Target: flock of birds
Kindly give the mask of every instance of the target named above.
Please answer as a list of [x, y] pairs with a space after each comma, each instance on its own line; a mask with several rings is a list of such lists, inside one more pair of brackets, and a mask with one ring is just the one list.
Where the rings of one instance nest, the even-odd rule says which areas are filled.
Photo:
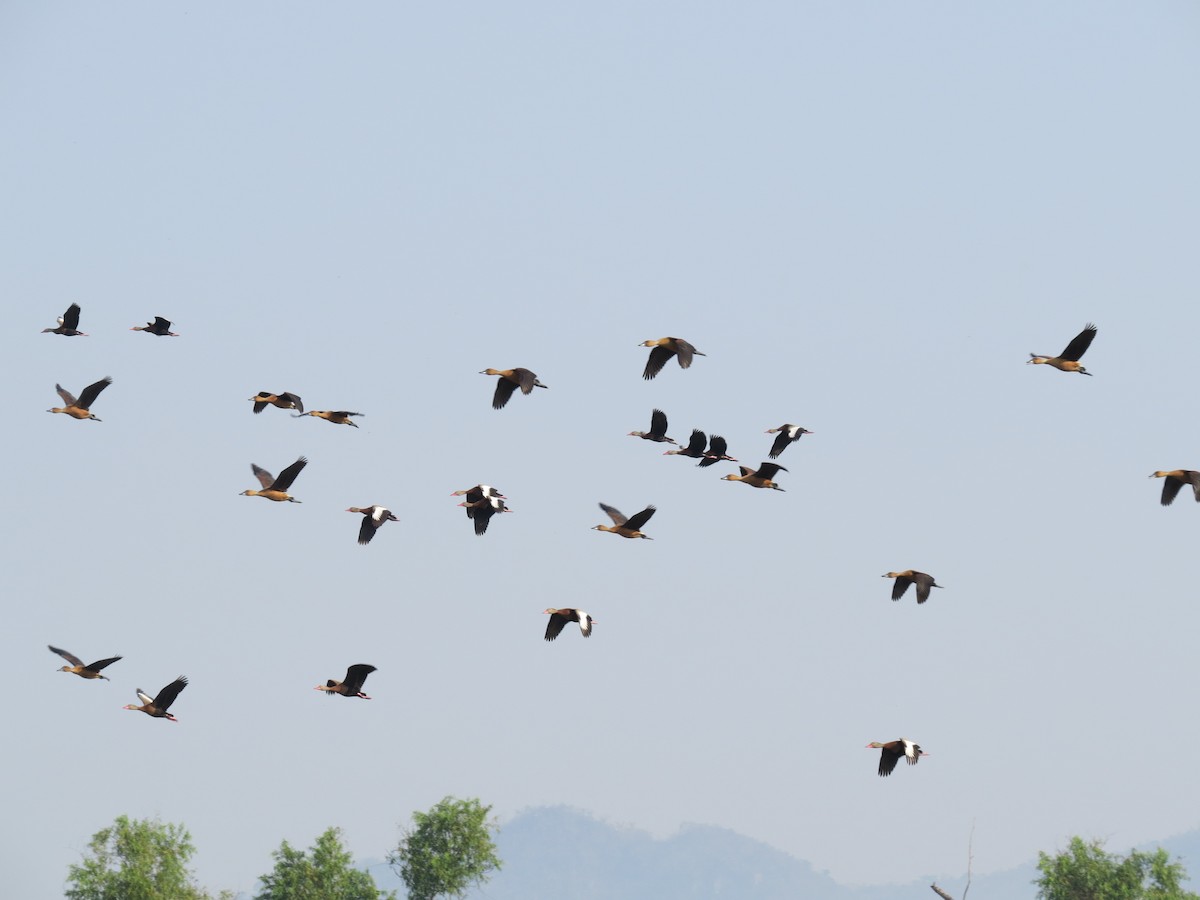
[[[722, 462], [735, 462], [724, 437], [693, 429], [685, 446], [668, 436], [667, 414], [657, 408], [652, 411], [649, 431], [630, 431], [629, 436], [673, 446], [663, 453], [698, 459], [698, 467], [707, 468]], [[495, 487], [483, 483], [454, 492], [478, 536], [485, 535], [492, 517], [510, 511], [506, 496]], [[250, 466], [261, 487], [243, 491], [242, 496], [261, 497], [276, 502], [302, 502], [288, 493], [308, 462], [303, 455], [274, 475], [254, 463]], [[353, 418], [363, 414], [344, 410], [305, 411], [301, 397], [294, 393], [261, 391], [249, 398], [257, 415], [269, 406], [294, 411], [294, 417], [313, 416], [335, 424], [358, 427]], [[641, 377], [653, 380], [673, 358], [686, 371], [702, 353], [686, 340], [667, 336], [638, 345], [652, 348]], [[547, 388], [529, 368], [486, 369], [480, 373], [498, 378], [491, 407], [503, 410], [519, 388], [523, 395], [533, 394], [535, 388]], [[1048, 365], [1065, 372], [1091, 376], [1079, 362], [1098, 332], [1090, 323], [1056, 357], [1030, 353], [1029, 364]], [[628, 518], [612, 505], [598, 504], [613, 524], [597, 524], [593, 529], [631, 539], [653, 540], [643, 531], [657, 510], [651, 504]], [[83, 420], [99, 421], [90, 408], [113, 379], [106, 377], [85, 387], [77, 397], [55, 385], [65, 405], [48, 410]], [[913, 766], [927, 753], [914, 741], [902, 738], [886, 742], [871, 742], [866, 748], [881, 750], [878, 775], [890, 776], [901, 758]], [[917, 604], [925, 604], [934, 588], [941, 588], [932, 575], [912, 569], [885, 573], [882, 577], [894, 579], [890, 598], [898, 602], [913, 585]], [[139, 704], [124, 707], [176, 722], [169, 709], [189, 682], [182, 675], [151, 697], [138, 688]], [[543, 639], [553, 642], [570, 622], [577, 624], [583, 637], [591, 637], [595, 620], [586, 610], [575, 608], [546, 608], [549, 618]], [[329, 680], [314, 689], [349, 698], [371, 699], [362, 691], [366, 678], [376, 667], [363, 663], [351, 665], [342, 681]], [[725, 474], [721, 480], [740, 482], [759, 489], [784, 491], [773, 479], [787, 468], [775, 462], [763, 461], [754, 469], [739, 465], [739, 474]], [[1200, 471], [1180, 469], [1154, 472], [1150, 477], [1164, 478], [1161, 505], [1169, 505], [1185, 485], [1191, 485], [1196, 500], [1200, 503]], [[400, 520], [386, 507], [375, 505], [346, 509], [362, 516], [357, 538], [359, 545], [369, 544], [383, 524]], [[86, 664], [66, 651], [52, 646], [48, 648], [72, 664], [59, 669], [87, 679], [108, 679], [101, 671], [122, 658], [117, 656]], [[772, 461], [811, 430], [787, 422], [765, 432], [776, 436], [767, 454]], [[79, 337], [80, 306], [73, 303], [59, 319], [57, 327], [42, 332]], [[157, 316], [152, 322], [131, 329], [165, 337], [175, 337], [170, 321]]]

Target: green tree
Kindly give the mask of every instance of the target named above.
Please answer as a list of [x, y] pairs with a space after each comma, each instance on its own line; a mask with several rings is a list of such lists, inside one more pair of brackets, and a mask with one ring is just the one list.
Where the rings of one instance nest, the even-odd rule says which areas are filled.
[[255, 900], [394, 900], [394, 893], [380, 891], [369, 873], [353, 868], [351, 854], [342, 846], [340, 829], [331, 827], [319, 836], [309, 852], [294, 850], [285, 840], [272, 855], [275, 860], [274, 871], [261, 877], [262, 888], [255, 896]]
[[490, 872], [502, 867], [489, 831], [496, 825], [486, 820], [491, 807], [482, 805], [478, 799], [462, 800], [447, 796], [427, 812], [413, 812], [414, 827], [405, 831], [397, 849], [388, 855], [388, 861], [404, 881], [410, 900], [431, 900], [439, 896], [463, 897], [471, 885], [488, 881]]
[[1153, 852], [1131, 851], [1127, 858], [1106, 852], [1101, 841], [1086, 842], [1076, 835], [1071, 840], [1067, 849], [1054, 856], [1039, 852], [1038, 868], [1042, 875], [1035, 882], [1040, 900], [1200, 900], [1200, 895], [1184, 890], [1180, 884], [1189, 878], [1183, 865], [1180, 861], [1172, 862], [1166, 850], [1160, 848]]
[[206, 900], [210, 896], [195, 883], [187, 865], [195, 851], [190, 835], [183, 826], [151, 820], [133, 820], [120, 815], [113, 825], [96, 833], [89, 844], [89, 852], [80, 865], [70, 865], [65, 896], [69, 900]]

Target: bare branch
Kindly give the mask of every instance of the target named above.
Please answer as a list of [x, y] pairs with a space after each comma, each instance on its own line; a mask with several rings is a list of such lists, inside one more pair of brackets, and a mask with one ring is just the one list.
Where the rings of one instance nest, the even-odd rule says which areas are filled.
[[963, 891], [962, 900], [966, 900], [970, 888], [971, 880], [973, 857], [973, 838], [975, 827], [975, 820], [972, 820], [972, 827], [969, 838], [968, 849], [967, 881]]

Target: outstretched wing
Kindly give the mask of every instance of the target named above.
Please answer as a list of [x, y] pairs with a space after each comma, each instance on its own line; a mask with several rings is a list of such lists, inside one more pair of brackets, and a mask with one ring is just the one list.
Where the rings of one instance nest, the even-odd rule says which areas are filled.
[[492, 407], [498, 410], [503, 408], [508, 402], [517, 388], [516, 382], [511, 381], [501, 375], [498, 379], [493, 398]]
[[656, 346], [651, 349], [643, 374], [644, 380], [650, 380], [660, 373], [667, 362], [675, 355], [675, 351], [664, 346]]
[[48, 649], [59, 655], [75, 666], [82, 666], [84, 665], [81, 659], [66, 651], [48, 644]]
[[889, 776], [893, 771], [902, 754], [902, 753], [885, 746], [881, 751], [881, 756], [878, 771], [879, 776], [884, 777]]
[[544, 637], [545, 641], [553, 641], [560, 635], [569, 620], [561, 611], [550, 614]]
[[1071, 341], [1060, 355], [1059, 359], [1067, 361], [1078, 361], [1087, 350], [1097, 334], [1097, 329], [1094, 324], [1088, 323], [1083, 330]]
[[358, 542], [361, 546], [369, 543], [373, 537], [377, 528], [376, 524], [369, 515], [364, 515], [359, 531]]
[[304, 468], [307, 464], [307, 459], [301, 456], [294, 462], [281, 471], [270, 487], [275, 490], [286, 491], [288, 490], [298, 475]]
[[77, 402], [76, 398], [72, 394], [61, 387], [61, 385], [56, 384], [56, 390], [63, 401], [65, 406], [75, 406]]
[[78, 329], [81, 308], [78, 304], [72, 303], [63, 315], [62, 320], [62, 325], [66, 330], [73, 331]]
[[252, 471], [260, 483], [261, 487], [265, 490], [270, 488], [275, 480], [273, 475], [268, 471], [252, 463]]
[[661, 409], [654, 409], [652, 412], [650, 434], [661, 437], [665, 436], [668, 425], [667, 415]]
[[683, 454], [694, 456], [702, 454], [705, 448], [707, 441], [707, 437], [705, 433], [697, 429], [693, 429], [687, 446]]
[[93, 662], [85, 667], [85, 668], [92, 671], [99, 671], [122, 658], [121, 656], [117, 656]]
[[537, 375], [528, 369], [518, 368], [513, 371], [517, 377], [520, 388], [523, 394], [530, 394], [537, 383]]
[[784, 467], [776, 463], [764, 462], [760, 464], [756, 474], [759, 476], [768, 479], [773, 479], [776, 474], [780, 471], [789, 471]]
[[650, 505], [634, 515], [624, 522], [625, 527], [635, 531], [640, 530], [656, 512], [656, 506]]
[[599, 503], [600, 508], [608, 515], [616, 526], [620, 526], [626, 524], [627, 520], [625, 516], [616, 509], [603, 503]]
[[1172, 503], [1183, 486], [1184, 482], [1173, 476], [1166, 476], [1164, 481], [1161, 499], [1161, 504], [1166, 507]]
[[677, 349], [678, 360], [680, 367], [685, 369], [689, 368], [692, 363], [694, 354], [697, 352], [692, 344], [682, 339], [673, 339]]
[[786, 431], [781, 431], [776, 437], [769, 453], [771, 459], [777, 458], [787, 447], [791, 443], [793, 439], [789, 437]]
[[159, 710], [166, 711], [175, 700], [180, 692], [187, 686], [188, 682], [187, 678], [181, 675], [174, 681], [162, 689], [154, 699], [153, 703]]
[[377, 669], [373, 665], [365, 664], [356, 664], [349, 667], [343, 683], [347, 690], [349, 695], [360, 693], [368, 675]]
[[292, 403], [299, 413], [303, 413], [304, 409], [302, 401], [299, 396], [289, 392], [285, 392], [278, 397], [289, 401]]
[[76, 405], [81, 409], [87, 410], [103, 390], [112, 383], [112, 377], [107, 377], [86, 387], [82, 392]]
[[892, 592], [892, 600], [897, 601], [901, 599], [908, 587], [912, 582], [908, 577], [902, 576], [897, 576], [894, 582]]

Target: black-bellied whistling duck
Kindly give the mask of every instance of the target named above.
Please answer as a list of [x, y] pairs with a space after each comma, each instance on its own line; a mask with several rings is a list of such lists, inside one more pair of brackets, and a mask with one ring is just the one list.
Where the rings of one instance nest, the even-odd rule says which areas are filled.
[[491, 376], [499, 376], [493, 398], [492, 407], [498, 410], [503, 408], [508, 402], [518, 386], [523, 394], [530, 394], [535, 387], [547, 388], [538, 379], [535, 373], [525, 368], [516, 368], [508, 370], [498, 370], [487, 368], [479, 373]]
[[373, 665], [365, 664], [354, 664], [349, 667], [343, 682], [337, 682], [331, 679], [327, 681], [325, 685], [318, 685], [314, 689], [327, 692], [329, 694], [338, 694], [350, 698], [372, 699], [361, 690], [368, 675], [377, 670]]
[[667, 337], [654, 340], [648, 340], [639, 345], [652, 348], [643, 373], [643, 379], [648, 380], [653, 379], [673, 356], [677, 356], [679, 365], [683, 369], [689, 368], [692, 363], [694, 356], [706, 356], [685, 340], [673, 337]]
[[66, 414], [76, 419], [102, 421], [90, 412], [90, 406], [104, 389], [112, 383], [112, 377], [106, 377], [84, 388], [78, 399], [56, 383], [56, 390], [66, 405], [59, 408], [50, 408], [48, 412]]
[[780, 471], [789, 471], [784, 467], [776, 463], [762, 462], [756, 471], [746, 467], [739, 466], [740, 474], [729, 474], [720, 479], [744, 483], [756, 488], [767, 488], [781, 491], [785, 491], [771, 479]]
[[582, 634], [585, 638], [590, 637], [594, 621], [592, 617], [581, 609], [569, 608], [558, 609], [548, 608], [543, 611], [550, 616], [545, 633], [545, 640], [549, 642], [555, 640], [569, 622], [578, 623]]
[[50, 650], [64, 658], [73, 665], [61, 667], [58, 671], [73, 673], [86, 679], [98, 679], [111, 680], [101, 674], [100, 670], [121, 659], [121, 656], [104, 659], [85, 665], [82, 660], [67, 651], [48, 645]]
[[683, 455], [692, 458], [702, 459], [706, 456], [705, 449], [707, 442], [707, 437], [705, 433], [693, 428], [688, 444], [684, 447], [678, 449], [666, 450], [663, 455]]
[[126, 705], [123, 709], [141, 711], [153, 717], [164, 718], [177, 723], [177, 719], [167, 711], [179, 694], [188, 685], [188, 679], [181, 675], [177, 679], [160, 690], [156, 697], [152, 698], [139, 688], [136, 691], [138, 698], [142, 701], [142, 705]]
[[79, 320], [81, 309], [78, 304], [72, 303], [61, 317], [57, 319], [58, 327], [42, 329], [42, 333], [53, 333], [66, 336], [89, 336], [78, 330]]
[[170, 330], [171, 322], [161, 317], [157, 316], [145, 326], [134, 326], [130, 330], [147, 332], [159, 336], [180, 336]]
[[911, 583], [916, 585], [917, 604], [924, 604], [929, 597], [931, 588], [943, 588], [936, 583], [934, 577], [927, 574], [913, 570], [906, 570], [901, 572], [889, 572], [882, 576], [896, 579], [892, 591], [892, 601], [899, 601]]
[[634, 431], [630, 432], [628, 436], [635, 436], [649, 441], [669, 443], [675, 445], [676, 441], [666, 436], [668, 424], [666, 415], [662, 410], [654, 409], [652, 413], [650, 432]]
[[481, 536], [486, 533], [491, 517], [497, 514], [512, 511], [506, 504], [505, 498], [498, 494], [484, 496], [482, 492], [477, 493], [473, 491], [467, 493], [466, 500], [458, 505], [465, 508], [468, 518], [473, 519], [475, 535]]
[[254, 402], [253, 412], [259, 415], [268, 404], [283, 409], [295, 409], [300, 413], [304, 412], [303, 404], [301, 398], [293, 393], [287, 392], [275, 394], [261, 390], [256, 396], [247, 399]]
[[769, 453], [769, 458], [775, 459], [792, 443], [799, 440], [801, 435], [813, 433], [799, 425], [785, 424], [776, 428], [768, 429], [765, 433], [769, 434], [778, 433]]
[[377, 505], [373, 505], [366, 508], [360, 508], [352, 507], [347, 509], [348, 512], [363, 514], [363, 520], [360, 526], [358, 540], [359, 545], [365, 545], [369, 543], [378, 529], [387, 521], [399, 521], [389, 509]]
[[307, 459], [302, 455], [294, 462], [281, 471], [278, 477], [273, 476], [266, 470], [252, 463], [252, 470], [262, 486], [262, 490], [247, 490], [240, 493], [244, 496], [260, 496], [276, 502], [281, 502], [285, 501], [297, 503], [302, 502], [287, 494], [287, 490], [307, 464]]
[[1166, 506], [1171, 504], [1183, 486], [1187, 484], [1192, 486], [1196, 501], [1200, 503], [1200, 472], [1192, 470], [1157, 471], [1148, 477], [1160, 477], [1165, 479], [1161, 499], [1161, 505]]
[[928, 754], [922, 751], [919, 745], [905, 738], [888, 742], [872, 742], [866, 745], [866, 749], [881, 749], [881, 756], [878, 771], [879, 776], [886, 777], [890, 775], [901, 758], [905, 758], [909, 765], [916, 765], [920, 757]]
[[1066, 372], [1075, 372], [1086, 375], [1090, 375], [1079, 362], [1097, 334], [1097, 327], [1089, 322], [1085, 327], [1067, 346], [1058, 357], [1049, 357], [1031, 353], [1027, 364], [1046, 364]]
[[483, 484], [479, 484], [469, 488], [452, 492], [451, 496], [466, 496], [467, 503], [473, 503], [485, 497], [494, 498], [507, 499], [504, 495], [495, 488], [489, 485]]
[[611, 526], [600, 524], [591, 529], [617, 534], [625, 538], [637, 538], [653, 540], [640, 530], [656, 512], [656, 507], [651, 505], [632, 516], [627, 518], [616, 509], [603, 503], [599, 503], [600, 508], [611, 518], [614, 524]]
[[360, 417], [364, 414], [358, 412], [342, 411], [309, 411], [309, 412], [298, 414], [293, 417], [304, 417], [309, 416], [321, 418], [334, 424], [343, 424], [358, 428], [357, 424], [349, 417]]
[[709, 436], [709, 445], [704, 458], [696, 465], [699, 467], [707, 467], [721, 461], [730, 461], [737, 462], [737, 459], [732, 457], [727, 454], [727, 444], [725, 439], [721, 436], [713, 434]]

